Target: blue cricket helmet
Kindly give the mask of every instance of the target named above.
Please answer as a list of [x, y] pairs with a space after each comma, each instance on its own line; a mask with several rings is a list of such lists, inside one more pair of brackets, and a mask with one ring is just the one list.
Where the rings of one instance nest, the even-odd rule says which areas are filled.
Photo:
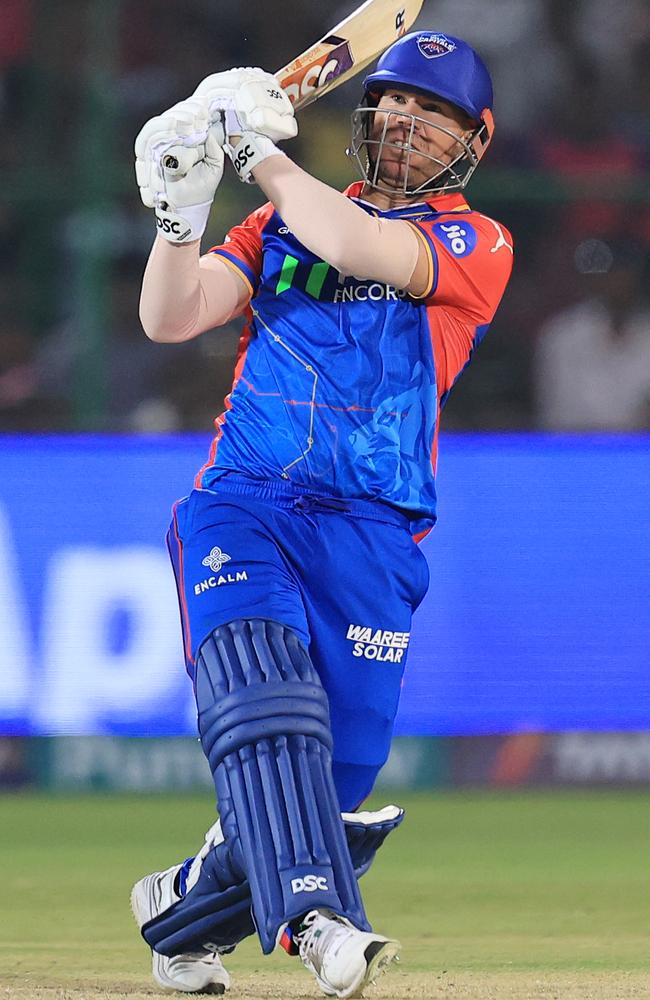
[[[403, 179], [398, 189], [405, 197], [458, 190], [465, 187], [488, 147], [494, 130], [492, 111], [493, 91], [489, 71], [476, 51], [461, 39], [438, 32], [419, 31], [407, 34], [392, 44], [379, 59], [376, 69], [364, 79], [364, 106], [356, 108], [352, 115], [352, 138], [347, 153], [354, 161], [362, 177], [371, 187], [395, 194], [396, 184], [382, 176], [385, 153], [409, 150]], [[378, 107], [383, 91], [394, 87], [432, 95], [443, 99], [460, 109], [473, 121], [472, 131], [459, 135], [440, 123], [435, 124], [420, 117], [396, 111], [380, 111]], [[456, 140], [457, 151], [451, 159], [426, 152], [414, 141], [415, 132], [422, 124]], [[406, 147], [403, 140], [399, 144], [390, 140], [389, 125], [397, 120], [411, 122]], [[416, 179], [417, 167], [412, 165], [416, 158], [429, 160], [432, 173], [418, 183]], [[375, 116], [384, 116], [384, 127], [380, 135], [373, 134]]]
[[485, 109], [491, 111], [493, 104], [493, 90], [489, 71], [476, 51], [461, 39], [438, 32], [416, 31], [405, 35], [389, 47], [379, 59], [376, 69], [364, 79], [364, 91], [367, 96], [391, 86], [405, 86], [441, 97], [459, 107], [474, 119], [482, 120]]

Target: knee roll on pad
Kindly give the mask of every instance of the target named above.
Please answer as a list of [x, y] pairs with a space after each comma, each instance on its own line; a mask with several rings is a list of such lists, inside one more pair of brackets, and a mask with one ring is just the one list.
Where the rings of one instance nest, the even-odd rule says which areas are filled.
[[236, 620], [216, 629], [202, 644], [196, 663], [195, 688], [201, 742], [213, 775], [224, 835], [235, 866], [243, 872], [250, 886], [253, 915], [264, 953], [272, 952], [284, 923], [316, 907], [325, 907], [345, 916], [360, 929], [369, 930], [350, 857], [331, 773], [332, 742], [327, 696], [302, 642], [290, 628], [264, 619]]
[[[149, 946], [165, 956], [173, 956], [211, 945], [217, 948], [230, 948], [256, 931], [251, 912], [251, 895], [249, 883], [232, 861], [230, 849], [221, 836], [202, 861], [198, 878], [184, 897], [142, 927], [142, 935]], [[378, 811], [353, 814], [342, 814], [345, 832], [355, 876], [359, 878], [368, 870], [378, 849], [386, 838], [403, 820], [404, 810], [392, 805]]]

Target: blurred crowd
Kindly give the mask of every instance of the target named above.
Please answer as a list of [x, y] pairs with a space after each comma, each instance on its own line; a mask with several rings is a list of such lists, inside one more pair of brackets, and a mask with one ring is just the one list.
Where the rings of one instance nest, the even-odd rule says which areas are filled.
[[[132, 171], [132, 141], [145, 120], [190, 94], [205, 74], [236, 65], [281, 66], [358, 4], [305, 0], [288, 11], [278, 0], [267, 0], [262, 8], [204, 0], [167, 4], [154, 0], [3, 0], [0, 22], [0, 160], [4, 196], [0, 204], [0, 431], [119, 431], [209, 430], [229, 387], [239, 333], [238, 322], [184, 345], [155, 345], [146, 340], [137, 317], [138, 288], [153, 236], [152, 214], [141, 206]], [[495, 84], [496, 140], [467, 192], [472, 206], [506, 223], [515, 238], [515, 269], [509, 290], [479, 353], [450, 398], [443, 424], [449, 429], [639, 430], [650, 426], [650, 4], [636, 0], [437, 0], [426, 7], [416, 26], [460, 35], [476, 46], [490, 65]], [[350, 111], [360, 95], [359, 81], [352, 81], [302, 114], [292, 156], [327, 182], [342, 187], [355, 178], [345, 156]], [[259, 192], [230, 176], [219, 190], [205, 245], [220, 242], [226, 230], [262, 201]]]

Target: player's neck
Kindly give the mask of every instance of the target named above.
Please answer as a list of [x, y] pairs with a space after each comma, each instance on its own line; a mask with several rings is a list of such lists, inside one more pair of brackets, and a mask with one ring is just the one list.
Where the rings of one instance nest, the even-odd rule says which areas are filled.
[[406, 195], [402, 192], [389, 193], [385, 191], [381, 191], [366, 184], [363, 188], [359, 196], [361, 200], [374, 206], [383, 212], [416, 204], [422, 204], [426, 199], [426, 195]]

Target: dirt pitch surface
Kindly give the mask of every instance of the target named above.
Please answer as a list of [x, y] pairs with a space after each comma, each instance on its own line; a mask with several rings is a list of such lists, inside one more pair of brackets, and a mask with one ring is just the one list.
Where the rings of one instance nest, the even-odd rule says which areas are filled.
[[[650, 976], [646, 973], [585, 972], [536, 974], [524, 972], [423, 974], [397, 971], [389, 973], [365, 992], [366, 1000], [513, 1000], [639, 1000], [650, 997]], [[151, 1000], [171, 996], [139, 982], [117, 981], [110, 987], [89, 980], [61, 988], [22, 984], [10, 985], [0, 977], [0, 1000]], [[315, 1000], [323, 995], [303, 979], [295, 976], [271, 977], [260, 975], [238, 976], [233, 989], [227, 994], [228, 1000]]]
[[[402, 961], [365, 993], [372, 1000], [650, 1000], [650, 867], [648, 863], [650, 796], [640, 793], [532, 793], [400, 795], [398, 801], [407, 808], [406, 821], [382, 848], [362, 885], [368, 912], [379, 932], [388, 932], [402, 941]], [[130, 1000], [163, 997], [150, 978], [150, 955], [135, 927], [128, 904], [131, 885], [147, 871], [158, 870], [187, 855], [187, 848], [214, 820], [213, 806], [207, 797], [167, 796], [46, 796], [32, 794], [0, 797], [0, 854], [11, 860], [3, 872], [0, 906], [0, 1000]], [[242, 942], [226, 962], [234, 983], [227, 1000], [312, 1000], [322, 997], [312, 976], [282, 953], [263, 957], [255, 938]]]

